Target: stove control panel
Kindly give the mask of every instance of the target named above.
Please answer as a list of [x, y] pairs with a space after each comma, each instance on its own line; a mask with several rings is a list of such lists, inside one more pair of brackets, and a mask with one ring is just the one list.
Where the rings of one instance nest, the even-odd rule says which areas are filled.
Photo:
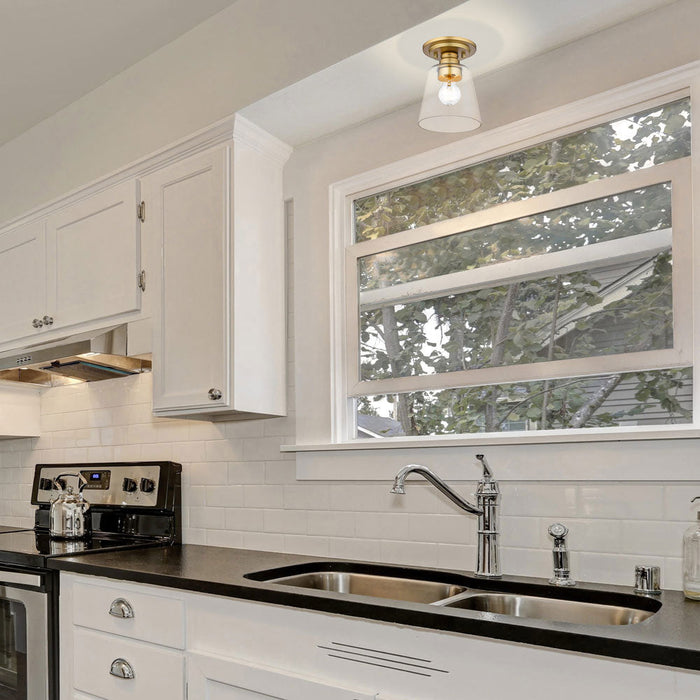
[[80, 472], [87, 482], [83, 489], [91, 489], [89, 490], [97, 489], [104, 490], [109, 489], [111, 478], [111, 470], [80, 470]]
[[[160, 480], [160, 467], [156, 464], [123, 464], [125, 465], [102, 466], [94, 469], [84, 468], [89, 465], [76, 465], [74, 470], [65, 466], [42, 466], [39, 477], [36, 497], [37, 503], [50, 503], [58, 493], [52, 481], [59, 475], [68, 473], [81, 474], [87, 482], [83, 488], [83, 494], [88, 503], [96, 505], [133, 506], [153, 507], [157, 505], [158, 492]], [[79, 477], [63, 476], [61, 486], [71, 485], [77, 490], [79, 483]]]

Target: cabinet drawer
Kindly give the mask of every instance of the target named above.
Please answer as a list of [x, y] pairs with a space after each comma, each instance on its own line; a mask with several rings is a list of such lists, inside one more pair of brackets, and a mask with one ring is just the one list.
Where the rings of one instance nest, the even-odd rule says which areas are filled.
[[[77, 583], [74, 588], [73, 599], [73, 624], [179, 649], [184, 648], [184, 604], [182, 600], [144, 593], [125, 584], [121, 586], [96, 585]], [[116, 612], [131, 610], [134, 617], [117, 617], [109, 613], [114, 606]]]
[[[74, 637], [74, 686], [76, 690], [111, 700], [153, 700], [158, 697], [170, 700], [184, 700], [184, 656], [179, 652], [85, 629], [75, 628]], [[109, 674], [113, 664], [116, 659], [125, 660], [133, 671], [133, 678], [122, 678]]]

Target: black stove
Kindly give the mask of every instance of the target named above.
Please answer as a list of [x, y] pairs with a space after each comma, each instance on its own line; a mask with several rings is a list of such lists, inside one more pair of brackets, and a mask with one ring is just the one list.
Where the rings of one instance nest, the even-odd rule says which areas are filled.
[[[171, 462], [45, 464], [36, 466], [31, 501], [36, 506], [34, 530], [0, 525], [0, 700], [58, 700], [58, 574], [47, 568], [47, 560], [52, 557], [85, 555], [100, 551], [171, 545], [181, 542], [181, 465]], [[89, 514], [91, 536], [81, 539], [64, 539], [52, 537], [49, 532], [50, 502], [60, 493], [54, 482], [60, 474], [83, 475], [87, 483], [82, 493], [90, 504]]]

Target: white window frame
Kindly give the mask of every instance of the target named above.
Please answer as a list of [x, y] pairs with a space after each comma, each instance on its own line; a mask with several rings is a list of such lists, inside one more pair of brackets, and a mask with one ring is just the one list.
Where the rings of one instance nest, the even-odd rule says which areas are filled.
[[[693, 211], [699, 212], [700, 128], [693, 129], [692, 156], [650, 168], [607, 178], [524, 200], [502, 204], [487, 210], [368, 241], [353, 243], [353, 202], [357, 199], [521, 150], [641, 110], [690, 95], [691, 104], [700, 104], [700, 74], [696, 63], [516, 122], [357, 176], [330, 186], [331, 221], [332, 364], [331, 376], [333, 445], [358, 448], [469, 444], [484, 444], [634, 439], [669, 437], [696, 437], [700, 435], [700, 380], [693, 386], [694, 423], [681, 426], [647, 426], [554, 430], [444, 436], [421, 436], [376, 440], [355, 438], [354, 396], [505, 382], [650, 369], [650, 360], [658, 369], [693, 365], [699, 366], [700, 340], [697, 305], [692, 303], [699, 236], [692, 229]], [[672, 181], [674, 273], [674, 348], [663, 350], [475, 370], [454, 373], [359, 382], [357, 258], [425, 240], [440, 237], [648, 185]], [[484, 283], [490, 273], [488, 267], [457, 274], [451, 281], [461, 290]], [[510, 279], [534, 276], [545, 255], [515, 262]], [[431, 280], [400, 285], [404, 294], [429, 295]], [[625, 239], [589, 247], [596, 257], [604, 244], [613, 255], [624, 256]], [[370, 304], [397, 290], [395, 286], [363, 297]], [[575, 249], [576, 260], [566, 258], [570, 251], [562, 252], [563, 267], [580, 264], [582, 248]], [[658, 245], [665, 232], [649, 234], [648, 246]], [[508, 272], [500, 263], [505, 281]]]

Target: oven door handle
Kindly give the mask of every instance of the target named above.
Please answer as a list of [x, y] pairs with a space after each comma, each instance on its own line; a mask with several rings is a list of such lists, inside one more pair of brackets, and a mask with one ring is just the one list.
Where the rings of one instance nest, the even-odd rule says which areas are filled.
[[42, 579], [40, 575], [24, 573], [13, 571], [8, 571], [0, 570], [0, 586], [6, 585], [11, 587], [13, 584], [37, 588], [41, 588], [42, 584]]

